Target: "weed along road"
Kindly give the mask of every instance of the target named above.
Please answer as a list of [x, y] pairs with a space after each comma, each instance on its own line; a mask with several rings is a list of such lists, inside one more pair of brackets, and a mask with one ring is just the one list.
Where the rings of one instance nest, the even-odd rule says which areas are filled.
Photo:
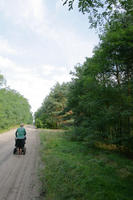
[[39, 199], [39, 182], [37, 172], [38, 174], [39, 154], [38, 156], [39, 150], [38, 152], [39, 146], [39, 138], [38, 131], [32, 126], [26, 126], [27, 135], [26, 146], [26, 154], [24, 155], [13, 155], [14, 144], [15, 136], [15, 129], [2, 134], [0, 134], [0, 200], [35, 200]]

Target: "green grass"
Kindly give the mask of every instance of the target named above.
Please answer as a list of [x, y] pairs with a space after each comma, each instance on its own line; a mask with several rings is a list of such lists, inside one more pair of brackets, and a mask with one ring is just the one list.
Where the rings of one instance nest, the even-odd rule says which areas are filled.
[[17, 128], [18, 128], [18, 125], [14, 126], [12, 126], [8, 128], [2, 129], [0, 129], [0, 134], [4, 133], [12, 129]]
[[133, 200], [133, 160], [130, 160], [114, 152], [91, 148], [87, 148], [83, 145], [77, 142], [73, 142], [68, 140], [63, 131], [45, 130], [41, 132], [41, 150], [43, 166], [45, 166], [41, 170], [40, 176], [42, 183], [42, 189], [43, 199], [48, 200], [107, 200]]

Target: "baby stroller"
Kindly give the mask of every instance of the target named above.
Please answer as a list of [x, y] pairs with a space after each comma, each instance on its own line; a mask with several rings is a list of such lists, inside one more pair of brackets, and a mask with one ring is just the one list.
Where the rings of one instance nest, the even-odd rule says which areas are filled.
[[15, 147], [13, 151], [13, 154], [21, 154], [19, 153], [20, 151], [22, 155], [25, 155], [26, 153], [26, 149], [25, 145], [26, 141], [26, 137], [23, 139], [19, 139], [15, 138]]

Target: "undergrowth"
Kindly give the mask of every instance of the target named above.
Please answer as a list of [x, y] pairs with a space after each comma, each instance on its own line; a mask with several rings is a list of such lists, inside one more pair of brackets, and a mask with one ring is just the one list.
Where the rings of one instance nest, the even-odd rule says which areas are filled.
[[133, 161], [126, 158], [117, 153], [106, 150], [99, 149], [97, 148], [87, 147], [81, 143], [68, 140], [65, 132], [56, 130], [45, 130], [41, 132], [41, 151], [43, 166], [40, 173], [40, 177], [42, 182], [42, 189], [43, 199], [48, 200], [133, 200], [133, 192], [132, 188], [133, 182]]

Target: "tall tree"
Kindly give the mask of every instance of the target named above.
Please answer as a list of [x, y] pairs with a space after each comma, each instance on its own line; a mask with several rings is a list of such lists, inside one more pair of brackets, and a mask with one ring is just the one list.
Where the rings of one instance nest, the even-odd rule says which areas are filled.
[[1, 73], [0, 75], [0, 88], [4, 86], [5, 86], [6, 82], [6, 81], [3, 75]]
[[[99, 24], [101, 27], [106, 22], [111, 20], [113, 16], [117, 16], [121, 13], [126, 13], [128, 16], [128, 14], [133, 12], [133, 1], [131, 0], [94, 0], [96, 1], [90, 0], [78, 0], [78, 5], [79, 11], [83, 13], [84, 14], [88, 14], [88, 18], [90, 23], [91, 23], [92, 27], [96, 27]], [[67, 4], [68, 4], [69, 10], [73, 9], [74, 5], [76, 2], [75, 0], [62, 0], [64, 5]]]
[[115, 143], [115, 144], [128, 146], [132, 144], [133, 118], [133, 103], [132, 105], [133, 97], [133, 62], [132, 58], [133, 46], [133, 42], [132, 38], [133, 32], [132, 15], [128, 16], [128, 17], [121, 14], [119, 18], [106, 25], [106, 28], [103, 35], [100, 37], [101, 41], [99, 45], [95, 48], [93, 57], [86, 60], [83, 66], [78, 66], [75, 73], [73, 74], [75, 78], [72, 81], [70, 89], [69, 100], [68, 100], [70, 109], [72, 109], [75, 120], [75, 125], [76, 129], [75, 133], [77, 138], [90, 141], [90, 136], [94, 137], [98, 137], [102, 139], [106, 139], [106, 141]]
[[37, 127], [52, 128], [59, 128], [61, 124], [64, 120], [64, 114], [63, 112], [66, 106], [67, 99], [66, 95], [67, 97], [68, 84], [64, 83], [60, 85], [58, 82], [51, 90], [50, 94], [45, 98], [42, 104], [41, 108], [39, 108], [37, 112], [35, 114], [36, 125]]

